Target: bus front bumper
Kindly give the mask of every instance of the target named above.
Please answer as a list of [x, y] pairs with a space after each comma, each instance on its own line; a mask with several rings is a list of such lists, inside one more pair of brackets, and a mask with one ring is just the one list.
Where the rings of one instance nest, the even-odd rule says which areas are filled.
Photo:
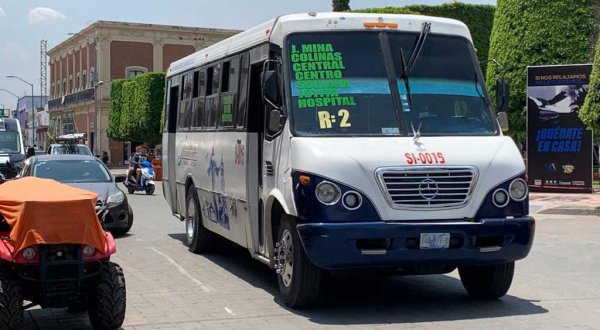
[[[361, 268], [442, 266], [446, 267], [473, 266], [510, 262], [524, 258], [528, 255], [533, 242], [535, 223], [534, 218], [527, 216], [510, 219], [482, 219], [476, 222], [444, 222], [440, 221], [335, 223], [320, 223], [298, 224], [297, 229], [304, 249], [308, 257], [316, 266], [326, 269], [342, 269]], [[449, 247], [442, 249], [421, 249], [420, 244], [420, 236], [426, 233], [450, 233]]]

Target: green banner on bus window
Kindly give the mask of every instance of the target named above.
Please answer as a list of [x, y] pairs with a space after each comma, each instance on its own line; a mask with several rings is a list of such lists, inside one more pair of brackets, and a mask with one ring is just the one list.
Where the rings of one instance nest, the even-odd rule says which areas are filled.
[[299, 109], [306, 108], [340, 106], [354, 106], [357, 104], [352, 96], [340, 96], [339, 89], [349, 88], [350, 84], [347, 79], [343, 79], [345, 67], [342, 52], [336, 52], [332, 44], [328, 43], [313, 44], [291, 45], [291, 50], [290, 54], [298, 96], [297, 105]]

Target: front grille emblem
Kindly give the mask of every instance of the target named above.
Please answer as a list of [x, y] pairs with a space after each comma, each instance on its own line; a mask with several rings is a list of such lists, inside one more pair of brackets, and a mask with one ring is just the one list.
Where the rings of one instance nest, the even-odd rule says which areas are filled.
[[438, 194], [439, 192], [439, 188], [437, 182], [431, 179], [426, 179], [422, 181], [421, 181], [419, 185], [419, 192], [421, 196], [425, 199], [429, 201], [433, 200]]

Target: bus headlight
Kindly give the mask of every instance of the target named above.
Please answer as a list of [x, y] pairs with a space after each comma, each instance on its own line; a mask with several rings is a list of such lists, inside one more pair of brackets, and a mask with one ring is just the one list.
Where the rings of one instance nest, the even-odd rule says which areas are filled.
[[525, 199], [527, 197], [528, 191], [528, 190], [526, 182], [522, 179], [515, 179], [510, 185], [509, 190], [510, 196], [513, 200], [517, 201], [521, 201]]
[[318, 200], [322, 203], [326, 205], [334, 205], [339, 201], [341, 194], [340, 188], [335, 184], [327, 181], [323, 181], [317, 185], [316, 190], [316, 196]]
[[358, 209], [361, 205], [362, 203], [362, 199], [361, 195], [357, 192], [353, 191], [348, 191], [343, 195], [342, 202], [345, 208], [349, 210], [354, 210]]
[[502, 208], [508, 205], [509, 201], [509, 195], [507, 191], [503, 189], [498, 189], [493, 193], [492, 200], [494, 205], [499, 208]]

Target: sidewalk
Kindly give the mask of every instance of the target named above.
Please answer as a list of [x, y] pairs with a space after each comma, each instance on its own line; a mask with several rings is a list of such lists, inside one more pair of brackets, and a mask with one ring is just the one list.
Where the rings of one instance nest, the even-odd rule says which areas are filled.
[[586, 194], [545, 193], [530, 193], [530, 213], [570, 215], [591, 215], [600, 216], [600, 193]]
[[113, 168], [109, 168], [109, 172], [110, 171], [112, 175], [127, 175], [128, 169], [127, 167], [111, 167]]

